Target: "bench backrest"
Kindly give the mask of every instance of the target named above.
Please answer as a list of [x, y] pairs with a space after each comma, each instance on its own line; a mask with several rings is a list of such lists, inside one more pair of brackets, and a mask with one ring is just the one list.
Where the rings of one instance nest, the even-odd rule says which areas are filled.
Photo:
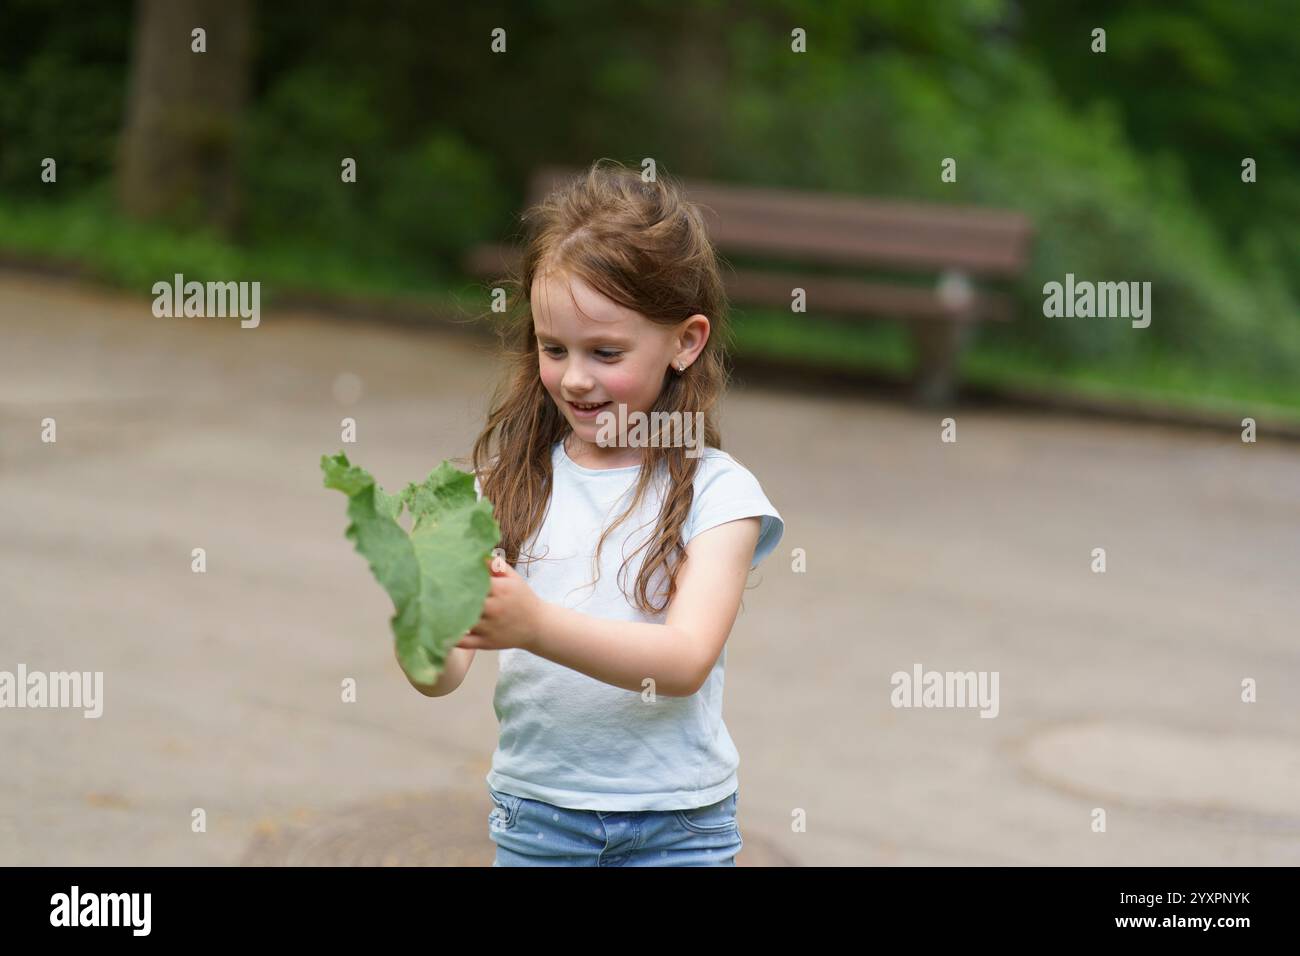
[[[730, 185], [682, 178], [685, 197], [700, 206], [713, 242], [723, 254], [741, 254], [858, 268], [888, 268], [901, 271], [934, 272], [957, 271], [980, 277], [1012, 280], [1026, 271], [1034, 229], [1026, 216], [1016, 212], [968, 206], [886, 201], [848, 196]], [[529, 202], [537, 202], [561, 181], [581, 174], [577, 168], [545, 167], [538, 170], [530, 181]]]

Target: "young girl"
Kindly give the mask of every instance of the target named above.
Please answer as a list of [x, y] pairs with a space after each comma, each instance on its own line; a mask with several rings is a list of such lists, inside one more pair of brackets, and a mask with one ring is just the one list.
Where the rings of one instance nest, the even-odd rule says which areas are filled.
[[[430, 696], [450, 693], [462, 682], [478, 650], [500, 651], [494, 704], [501, 734], [486, 781], [494, 806], [489, 828], [498, 866], [732, 865], [742, 842], [736, 823], [738, 754], [722, 718], [725, 645], [740, 606], [748, 572], [779, 544], [784, 523], [752, 474], [721, 448], [716, 409], [725, 388], [726, 303], [717, 263], [698, 210], [682, 199], [675, 181], [644, 182], [636, 172], [599, 162], [524, 215], [527, 231], [514, 319], [504, 334], [509, 368], [472, 455], [480, 492], [493, 502], [505, 560], [493, 559], [491, 589], [480, 620], [459, 643]], [[610, 435], [609, 422], [635, 421], [638, 412], [663, 426], [648, 441]]]

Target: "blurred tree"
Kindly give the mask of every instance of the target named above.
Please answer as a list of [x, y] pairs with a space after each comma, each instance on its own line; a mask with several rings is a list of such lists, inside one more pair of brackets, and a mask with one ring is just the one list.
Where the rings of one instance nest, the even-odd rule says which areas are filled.
[[130, 68], [126, 118], [120, 145], [117, 186], [119, 202], [126, 213], [143, 219], [164, 218], [184, 223], [208, 225], [223, 233], [233, 233], [239, 220], [236, 137], [247, 95], [251, 60], [251, 0], [138, 0], [133, 55]]

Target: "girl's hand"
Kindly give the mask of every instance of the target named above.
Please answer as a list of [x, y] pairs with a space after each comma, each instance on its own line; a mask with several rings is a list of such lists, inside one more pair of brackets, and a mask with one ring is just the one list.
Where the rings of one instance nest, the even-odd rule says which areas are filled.
[[487, 559], [492, 576], [489, 593], [480, 619], [462, 638], [457, 646], [479, 650], [530, 649], [534, 642], [538, 623], [544, 603], [531, 589], [526, 580], [497, 555]]

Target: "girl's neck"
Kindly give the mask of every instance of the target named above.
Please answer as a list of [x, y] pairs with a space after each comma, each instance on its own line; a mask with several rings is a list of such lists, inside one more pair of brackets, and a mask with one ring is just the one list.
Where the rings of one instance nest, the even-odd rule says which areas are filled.
[[579, 465], [593, 469], [609, 469], [625, 467], [640, 464], [642, 452], [639, 448], [604, 447], [584, 441], [571, 432], [564, 438], [564, 449], [570, 460]]

